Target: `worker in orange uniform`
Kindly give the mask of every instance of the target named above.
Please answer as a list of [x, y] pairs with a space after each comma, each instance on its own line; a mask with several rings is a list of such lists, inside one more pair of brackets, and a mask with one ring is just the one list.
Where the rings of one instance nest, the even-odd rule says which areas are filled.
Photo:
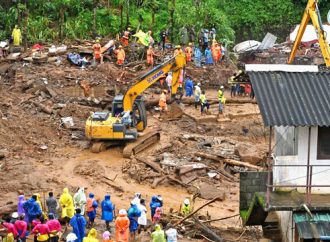
[[130, 222], [127, 216], [127, 213], [125, 209], [121, 209], [119, 212], [119, 214], [115, 221], [116, 240], [114, 241], [121, 242], [128, 242], [129, 240], [129, 228]]
[[117, 56], [117, 63], [118, 65], [122, 65], [124, 64], [125, 56], [125, 52], [122, 46], [121, 45], [117, 48], [119, 49], [115, 51], [115, 52]]
[[179, 55], [177, 54], [182, 54], [183, 52], [180, 45], [176, 45], [178, 46], [175, 46], [174, 56]]
[[121, 38], [120, 42], [121, 42], [123, 46], [128, 46], [129, 44], [129, 38], [131, 29], [129, 28], [126, 29], [128, 30], [125, 30], [122, 37]]
[[164, 89], [160, 96], [159, 102], [159, 106], [161, 111], [165, 111], [169, 110], [167, 108], [166, 97], [167, 91], [165, 90]]
[[154, 58], [155, 54], [153, 49], [152, 46], [153, 45], [150, 45], [147, 51], [147, 64], [153, 66], [154, 64]]
[[95, 42], [95, 44], [93, 46], [94, 61], [100, 61], [101, 65], [103, 62], [103, 55], [101, 53], [101, 47], [99, 39], [98, 38]]
[[212, 50], [211, 48], [212, 53], [212, 57], [215, 65], [216, 64], [220, 62], [219, 61], [221, 57], [221, 48], [217, 42], [214, 42], [212, 45]]
[[192, 58], [193, 49], [192, 48], [192, 43], [188, 43], [190, 44], [185, 48], [186, 62], [191, 62]]

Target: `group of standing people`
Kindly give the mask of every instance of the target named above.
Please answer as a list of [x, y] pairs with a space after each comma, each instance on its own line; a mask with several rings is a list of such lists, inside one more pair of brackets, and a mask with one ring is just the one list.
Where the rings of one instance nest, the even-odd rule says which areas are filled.
[[[26, 200], [23, 194], [18, 196], [17, 211], [11, 215], [0, 221], [0, 234], [5, 242], [25, 242], [28, 236], [32, 234], [34, 238], [34, 242], [58, 242], [61, 237], [69, 242], [98, 242], [97, 236], [97, 232], [94, 225], [99, 204], [93, 193], [89, 193], [87, 198], [84, 187], [81, 187], [72, 197], [68, 188], [64, 188], [58, 201], [51, 191], [44, 205], [40, 200], [40, 194], [36, 193]], [[102, 234], [103, 242], [122, 242], [135, 241], [136, 234], [147, 230], [148, 224], [146, 202], [142, 197], [140, 193], [136, 193], [133, 198], [128, 209], [120, 209], [117, 216], [115, 205], [112, 203], [110, 194], [106, 194], [100, 204], [101, 210], [101, 220], [105, 221], [106, 231]], [[175, 242], [177, 234], [176, 230], [170, 227], [165, 231], [161, 228], [160, 224], [163, 211], [163, 198], [159, 195], [152, 197], [150, 203], [150, 219], [154, 230], [151, 235], [152, 241], [156, 242], [160, 241], [163, 242], [168, 241]], [[187, 215], [190, 211], [189, 199], [185, 199], [180, 211], [183, 215]], [[111, 240], [111, 232], [115, 230], [115, 239]], [[86, 237], [86, 229], [90, 230]]]

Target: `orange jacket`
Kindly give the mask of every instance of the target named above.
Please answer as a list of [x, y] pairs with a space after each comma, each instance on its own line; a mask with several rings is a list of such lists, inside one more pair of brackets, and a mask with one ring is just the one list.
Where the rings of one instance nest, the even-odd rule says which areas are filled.
[[94, 198], [87, 198], [86, 208], [86, 212], [90, 212], [94, 211], [93, 204]]
[[95, 59], [99, 59], [101, 56], [100, 57], [101, 53], [101, 45], [98, 43], [94, 44], [93, 47], [94, 55]]
[[116, 242], [128, 242], [129, 240], [129, 226], [130, 222], [127, 216], [128, 215], [120, 215], [116, 218], [115, 222], [116, 234]]

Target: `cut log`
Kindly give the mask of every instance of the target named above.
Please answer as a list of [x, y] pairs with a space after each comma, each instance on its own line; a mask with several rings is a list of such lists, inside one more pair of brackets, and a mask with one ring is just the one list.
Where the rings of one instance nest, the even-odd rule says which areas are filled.
[[199, 228], [203, 233], [203, 235], [207, 237], [213, 241], [218, 242], [222, 242], [224, 241], [223, 238], [222, 238], [218, 235], [210, 228], [206, 226], [206, 225], [202, 223], [195, 217], [194, 216], [194, 220], [195, 222]]
[[247, 163], [230, 159], [225, 159], [221, 158], [218, 156], [204, 153], [200, 152], [196, 152], [195, 155], [200, 157], [212, 160], [219, 162], [223, 162], [230, 165], [238, 166], [242, 166], [250, 169], [259, 171], [264, 169], [261, 167], [257, 166]]
[[51, 108], [47, 107], [46, 106], [42, 104], [37, 102], [33, 102], [34, 105], [38, 107], [44, 112], [48, 114], [52, 114], [53, 112], [53, 110]]
[[160, 174], [164, 173], [163, 169], [161, 168], [159, 164], [154, 161], [150, 160], [146, 160], [148, 159], [144, 157], [135, 157], [136, 159], [137, 160], [144, 163], [145, 164], [149, 166], [159, 173], [162, 173]]

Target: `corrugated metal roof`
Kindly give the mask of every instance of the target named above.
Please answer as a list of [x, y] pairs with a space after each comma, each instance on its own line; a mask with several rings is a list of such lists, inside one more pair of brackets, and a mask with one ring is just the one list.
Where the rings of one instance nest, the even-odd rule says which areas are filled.
[[275, 72], [248, 72], [263, 119], [265, 126], [330, 126], [330, 72], [283, 72], [277, 71]]
[[306, 213], [293, 213], [293, 218], [299, 234], [299, 237], [305, 239], [318, 239], [323, 238], [324, 240], [330, 236], [330, 214], [328, 213], [313, 213], [313, 218], [309, 218], [311, 217]]

